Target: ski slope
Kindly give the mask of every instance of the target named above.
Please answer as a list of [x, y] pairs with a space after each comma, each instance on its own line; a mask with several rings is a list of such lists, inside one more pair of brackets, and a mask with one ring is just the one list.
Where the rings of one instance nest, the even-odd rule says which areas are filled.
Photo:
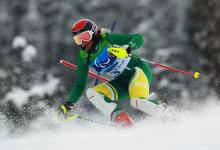
[[220, 103], [216, 102], [210, 102], [200, 105], [194, 105], [192, 110], [182, 111], [177, 115], [178, 117], [176, 121], [169, 121], [165, 122], [160, 120], [150, 119], [145, 120], [135, 125], [134, 127], [126, 129], [120, 129], [92, 123], [84, 123], [76, 121], [68, 124], [57, 124], [52, 114], [48, 114], [40, 118], [30, 125], [30, 128], [26, 131], [18, 132], [16, 136], [11, 136], [7, 131], [8, 124], [1, 122], [0, 137], [0, 144], [1, 150], [111, 150], [115, 149], [136, 150], [144, 149], [145, 150], [220, 150], [220, 121], [219, 117], [220, 113]]

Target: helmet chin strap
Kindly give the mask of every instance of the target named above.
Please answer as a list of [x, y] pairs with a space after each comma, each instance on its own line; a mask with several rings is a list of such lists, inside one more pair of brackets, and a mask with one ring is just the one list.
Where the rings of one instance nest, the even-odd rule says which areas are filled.
[[87, 43], [85, 47], [81, 46], [80, 47], [88, 52], [90, 52], [94, 49], [94, 45], [92, 39], [88, 44]]
[[[94, 34], [90, 42], [92, 43], [87, 44], [87, 47], [85, 47], [79, 46], [83, 49], [86, 49], [88, 52], [92, 52], [96, 50], [96, 46], [98, 45], [100, 37], [100, 34]], [[88, 45], [91, 44], [93, 45]], [[91, 47], [88, 47], [89, 46]], [[88, 48], [90, 49], [87, 49]]]
[[96, 33], [94, 34], [92, 38], [93, 42], [93, 46], [92, 50], [94, 50], [95, 52], [96, 48], [97, 44], [98, 45], [100, 38], [101, 33], [99, 29], [98, 29]]
[[[81, 44], [80, 47], [85, 50], [88, 54], [87, 59], [87, 65], [89, 65], [91, 53], [94, 48], [94, 46], [93, 41], [91, 41], [85, 46], [87, 47], [83, 47]], [[88, 46], [90, 46], [92, 47], [88, 49]], [[88, 44], [93, 44], [91, 45]], [[90, 43], [91, 42], [93, 43]]]

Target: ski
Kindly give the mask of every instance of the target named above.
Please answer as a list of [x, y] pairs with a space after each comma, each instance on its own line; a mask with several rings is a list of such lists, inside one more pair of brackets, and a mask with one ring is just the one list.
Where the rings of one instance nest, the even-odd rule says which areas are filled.
[[68, 123], [73, 121], [77, 119], [85, 121], [94, 123], [107, 126], [117, 127], [117, 126], [113, 124], [109, 124], [101, 121], [95, 120], [81, 116], [78, 114], [71, 114], [73, 113], [70, 114], [69, 112], [68, 116], [67, 116], [63, 119], [62, 120], [63, 123]]

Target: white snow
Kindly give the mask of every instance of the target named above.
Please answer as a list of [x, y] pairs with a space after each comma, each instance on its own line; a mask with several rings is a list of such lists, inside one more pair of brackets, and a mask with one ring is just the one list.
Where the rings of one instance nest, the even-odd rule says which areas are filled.
[[51, 95], [56, 91], [57, 87], [60, 82], [61, 81], [57, 78], [55, 78], [51, 75], [49, 75], [48, 78], [48, 82], [46, 83], [33, 86], [29, 93], [31, 94], [29, 95], [37, 95], [42, 96], [46, 94]]
[[29, 95], [28, 91], [26, 91], [18, 87], [13, 87], [13, 89], [9, 92], [7, 93], [4, 99], [4, 102], [11, 101], [13, 101], [16, 105], [17, 106], [20, 108], [26, 103], [27, 103], [29, 96]]
[[9, 75], [8, 74], [5, 70], [1, 69], [0, 70], [0, 78], [5, 78]]
[[9, 129], [10, 125], [6, 117], [6, 116], [1, 113], [0, 114], [0, 142], [3, 138], [4, 140], [4, 137], [8, 136], [9, 132], [10, 132]]
[[21, 36], [16, 36], [13, 40], [12, 44], [12, 48], [16, 49], [17, 48], [23, 48], [27, 45], [27, 41], [25, 37]]
[[[2, 150], [49, 150], [47, 149], [58, 150], [72, 149], [79, 150], [111, 150], [115, 149], [136, 150], [209, 150], [220, 150], [220, 122], [219, 118], [220, 110], [220, 103], [214, 102], [210, 104], [196, 105], [194, 106], [194, 111], [186, 111], [179, 114], [176, 121], [163, 122], [163, 121], [152, 119], [145, 120], [142, 122], [131, 128], [125, 129], [118, 129], [111, 127], [107, 127], [100, 125], [89, 123], [85, 125], [77, 121], [51, 128], [49, 124], [50, 124], [54, 121], [51, 116], [51, 112], [37, 121], [33, 123], [33, 130], [25, 134], [26, 135], [11, 138], [9, 137], [1, 138], [0, 145]], [[45, 129], [47, 125], [49, 129]]]
[[15, 87], [9, 92], [8, 92], [3, 100], [4, 104], [5, 103], [9, 101], [13, 101], [18, 108], [22, 108], [23, 105], [28, 102], [29, 97], [34, 95], [38, 96], [42, 96], [47, 95], [45, 94], [51, 95], [55, 92], [60, 81], [58, 78], [54, 78], [54, 77], [50, 75], [48, 76], [48, 80], [47, 82], [35, 85], [29, 90], [28, 91], [23, 89], [19, 87]]
[[34, 46], [30, 45], [27, 45], [24, 50], [23, 49], [21, 56], [22, 54], [22, 60], [27, 62], [31, 62], [37, 55], [37, 50]]
[[167, 78], [163, 78], [159, 83], [158, 86], [159, 88], [163, 88], [169, 86], [169, 82], [170, 83], [168, 79]]
[[178, 53], [180, 51], [176, 48], [171, 48], [173, 47], [169, 48], [158, 49], [155, 54], [155, 58], [153, 59], [156, 59], [160, 61], [160, 62], [164, 62], [168, 60], [169, 56], [172, 54]]

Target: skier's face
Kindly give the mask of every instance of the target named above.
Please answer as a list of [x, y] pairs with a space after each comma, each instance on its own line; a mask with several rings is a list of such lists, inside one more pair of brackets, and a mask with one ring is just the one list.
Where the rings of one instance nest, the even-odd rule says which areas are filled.
[[92, 50], [93, 46], [93, 41], [91, 40], [89, 41], [83, 41], [81, 46], [82, 48], [87, 50], [88, 51]]

